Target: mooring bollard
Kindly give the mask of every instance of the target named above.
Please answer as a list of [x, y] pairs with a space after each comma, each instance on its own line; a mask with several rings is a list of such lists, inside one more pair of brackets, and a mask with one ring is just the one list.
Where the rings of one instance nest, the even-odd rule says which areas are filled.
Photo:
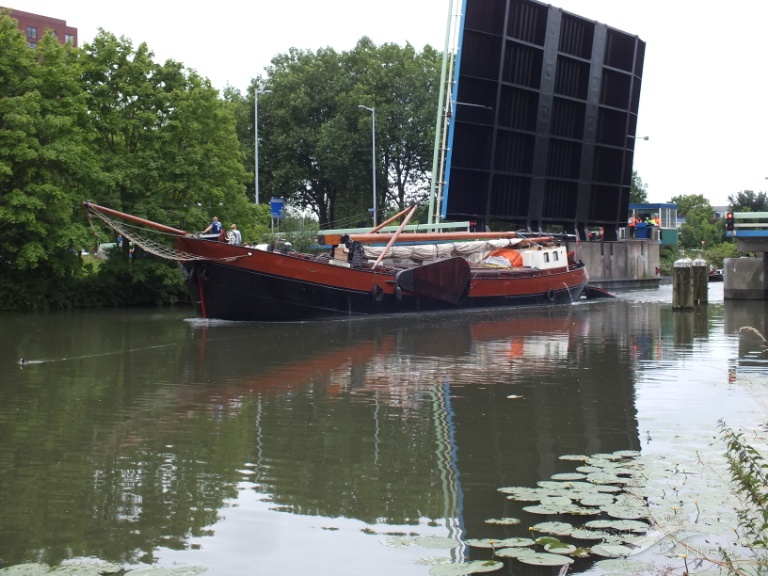
[[689, 258], [684, 258], [676, 261], [673, 265], [673, 309], [693, 308], [692, 271], [692, 262]]
[[708, 265], [707, 261], [700, 257], [693, 260], [692, 265], [692, 282], [693, 300], [694, 304], [708, 304]]
[[693, 308], [695, 304], [708, 304], [708, 273], [707, 262], [699, 257], [693, 261], [684, 257], [673, 264], [673, 309]]

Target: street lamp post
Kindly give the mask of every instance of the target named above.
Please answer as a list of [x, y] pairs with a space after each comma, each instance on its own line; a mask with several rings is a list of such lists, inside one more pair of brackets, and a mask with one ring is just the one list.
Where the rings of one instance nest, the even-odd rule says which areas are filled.
[[255, 164], [255, 203], [259, 205], [259, 164], [258, 141], [258, 96], [261, 94], [267, 94], [273, 92], [270, 90], [260, 90], [256, 89], [254, 93], [254, 130]]
[[372, 114], [372, 176], [373, 210], [372, 214], [373, 218], [373, 226], [375, 227], [377, 223], [376, 194], [376, 154], [375, 131], [375, 109], [372, 107], [368, 107], [363, 105], [359, 105], [359, 108], [369, 110]]

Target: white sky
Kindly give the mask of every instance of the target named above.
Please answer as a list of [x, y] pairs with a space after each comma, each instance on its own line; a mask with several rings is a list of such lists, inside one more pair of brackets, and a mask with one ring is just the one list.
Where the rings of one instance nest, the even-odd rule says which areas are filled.
[[[664, 202], [679, 194], [704, 194], [714, 206], [726, 205], [728, 196], [743, 190], [768, 191], [768, 42], [765, 32], [768, 4], [757, 0], [734, 0], [710, 3], [691, 0], [551, 0], [553, 6], [641, 37], [647, 44], [637, 135], [650, 137], [636, 144], [635, 168], [648, 187], [650, 202]], [[314, 50], [328, 46], [340, 51], [351, 49], [362, 36], [369, 36], [376, 44], [409, 42], [420, 50], [426, 44], [443, 49], [450, 0], [288, 0], [266, 1], [220, 0], [212, 4], [163, 0], [116, 3], [91, 0], [4, 0], [2, 5], [62, 19], [78, 29], [80, 45], [91, 40], [99, 28], [130, 39], [135, 46], [145, 41], [160, 62], [170, 58], [198, 71], [220, 89], [229, 84], [243, 92], [252, 78], [261, 73], [273, 57], [293, 47]]]

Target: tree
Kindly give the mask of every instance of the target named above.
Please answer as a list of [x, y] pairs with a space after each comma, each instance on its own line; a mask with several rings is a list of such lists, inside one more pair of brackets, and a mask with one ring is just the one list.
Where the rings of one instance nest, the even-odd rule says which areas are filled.
[[101, 31], [91, 43], [84, 46], [84, 86], [91, 98], [91, 114], [97, 134], [99, 161], [109, 177], [98, 197], [103, 204], [192, 231], [202, 228], [214, 214], [225, 222], [236, 221], [241, 229], [246, 229], [251, 218], [245, 191], [247, 179], [237, 138], [233, 111], [206, 79], [170, 60], [161, 65], [154, 62], [152, 53], [144, 43], [134, 50], [131, 41]]
[[712, 246], [722, 242], [723, 232], [723, 224], [715, 216], [714, 211], [707, 198], [700, 195], [682, 195], [671, 198], [670, 202], [677, 205], [678, 215], [685, 218], [685, 222], [681, 224], [679, 241], [681, 246], [686, 249], [701, 249], [703, 240], [705, 246]]
[[744, 190], [728, 197], [730, 211], [759, 212], [764, 212], [768, 211], [768, 195], [764, 192], [755, 193], [753, 190]]
[[679, 195], [672, 198], [669, 202], [675, 204], [676, 203], [678, 216], [685, 217], [692, 211], [697, 208], [704, 208], [712, 210], [709, 200], [704, 196], [700, 194], [696, 194], [694, 195]]
[[[260, 187], [285, 198], [297, 208], [309, 209], [316, 214], [321, 226], [363, 226], [370, 223], [367, 209], [371, 207], [372, 114], [359, 106], [374, 108], [376, 117], [376, 212], [384, 213], [389, 206], [406, 205], [408, 195], [425, 191], [430, 167], [436, 92], [432, 87], [437, 83], [437, 54], [428, 47], [420, 55], [408, 44], [404, 49], [392, 44], [377, 47], [367, 38], [362, 38], [351, 52], [338, 53], [328, 48], [314, 52], [293, 50], [273, 58], [266, 81], [254, 80], [246, 105], [254, 110], [252, 95], [256, 86], [269, 89], [271, 94], [261, 96], [259, 102], [259, 145]], [[245, 130], [239, 129], [241, 141]]]
[[96, 170], [90, 147], [91, 135], [86, 125], [88, 100], [80, 85], [79, 51], [70, 45], [62, 45], [48, 32], [34, 50], [27, 47], [25, 38], [8, 16], [0, 15], [0, 102], [0, 277], [4, 281], [0, 287], [5, 308], [43, 307], [46, 293], [53, 298], [61, 297], [70, 281], [80, 273], [82, 263], [78, 252], [87, 245], [88, 234], [84, 219], [76, 219], [84, 190], [88, 190]]
[[647, 186], [640, 177], [636, 171], [632, 171], [632, 178], [630, 196], [630, 204], [643, 204], [648, 202]]

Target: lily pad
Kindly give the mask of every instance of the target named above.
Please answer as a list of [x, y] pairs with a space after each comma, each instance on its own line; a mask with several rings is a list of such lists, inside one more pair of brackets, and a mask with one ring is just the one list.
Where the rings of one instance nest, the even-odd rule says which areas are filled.
[[605, 560], [601, 560], [595, 563], [595, 566], [608, 572], [640, 572], [652, 568], [650, 564], [636, 560], [622, 559], [607, 559]]
[[551, 476], [552, 480], [563, 481], [568, 481], [581, 480], [587, 477], [584, 473], [572, 472], [570, 473], [561, 473]]
[[26, 564], [20, 564], [0, 569], [0, 575], [5, 576], [38, 576], [48, 574], [50, 570], [50, 566], [40, 563], [30, 563]]
[[525, 564], [545, 566], [560, 566], [574, 563], [573, 559], [566, 556], [544, 552], [545, 553], [535, 553], [521, 556], [516, 559]]
[[588, 461], [589, 457], [585, 455], [562, 455], [558, 458], [561, 460], [570, 461]]
[[555, 544], [549, 544], [545, 545], [545, 551], [554, 554], [569, 555], [576, 551], [577, 547], [573, 545], [564, 543], [559, 543]]
[[629, 547], [620, 545], [612, 545], [600, 544], [592, 547], [592, 553], [600, 556], [609, 557], [625, 557], [633, 553], [633, 549]]
[[647, 531], [650, 527], [646, 522], [635, 520], [594, 520], [586, 523], [585, 526], [598, 529], [611, 529], [620, 531], [643, 532]]
[[501, 543], [504, 539], [495, 539], [488, 538], [484, 539], [466, 539], [465, 544], [471, 547], [480, 548], [486, 548], [491, 549], [504, 547]]
[[533, 530], [548, 534], [552, 534], [560, 536], [567, 536], [574, 530], [574, 526], [572, 524], [564, 522], [553, 522], [546, 522], [535, 524]]
[[511, 517], [506, 517], [504, 518], [497, 518], [487, 519], [485, 522], [489, 524], [500, 525], [515, 525], [520, 524], [521, 520], [517, 518]]
[[457, 547], [459, 543], [456, 539], [438, 536], [420, 536], [415, 538], [415, 543], [420, 546], [428, 548], [439, 549], [451, 549]]
[[513, 537], [497, 541], [501, 547], [526, 547], [533, 546], [535, 543], [534, 539], [517, 537]]
[[536, 552], [530, 548], [522, 547], [512, 547], [508, 548], [503, 548], [494, 552], [497, 557], [508, 558], [517, 558], [521, 557], [525, 555], [536, 554]]
[[402, 548], [414, 546], [417, 544], [415, 538], [406, 536], [392, 536], [385, 539], [383, 543], [387, 546], [394, 548]]
[[467, 562], [441, 565], [431, 568], [429, 572], [432, 576], [460, 576], [469, 574], [491, 572], [501, 569], [504, 565], [503, 563], [491, 560], [477, 560]]
[[604, 540], [608, 533], [601, 531], [597, 530], [577, 529], [579, 530], [574, 530], [569, 534], [572, 538], [580, 540]]

